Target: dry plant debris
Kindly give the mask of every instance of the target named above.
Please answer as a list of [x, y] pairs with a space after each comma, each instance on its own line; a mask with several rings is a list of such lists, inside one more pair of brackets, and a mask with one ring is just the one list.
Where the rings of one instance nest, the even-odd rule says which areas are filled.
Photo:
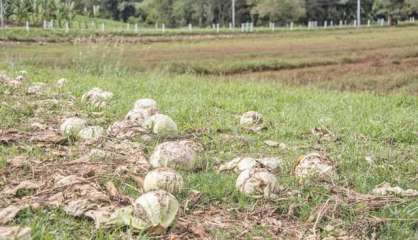
[[29, 227], [13, 226], [0, 226], [0, 239], [9, 240], [17, 239], [22, 240], [28, 240], [32, 239], [31, 234], [31, 230]]

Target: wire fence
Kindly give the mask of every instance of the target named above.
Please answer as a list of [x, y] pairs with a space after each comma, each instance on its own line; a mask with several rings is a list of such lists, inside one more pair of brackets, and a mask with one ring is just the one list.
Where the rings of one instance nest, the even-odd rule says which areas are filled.
[[[244, 33], [259, 32], [268, 32], [302, 30], [331, 29], [352, 28], [379, 27], [385, 27], [393, 25], [390, 21], [383, 19], [379, 19], [377, 20], [368, 20], [359, 24], [355, 21], [340, 21], [336, 22], [332, 21], [324, 21], [320, 22], [316, 21], [308, 21], [307, 24], [297, 24], [290, 22], [284, 25], [272, 22], [265, 26], [256, 26], [250, 22], [242, 23], [238, 26], [233, 26], [231, 22], [227, 25], [213, 24], [212, 26], [203, 28], [201, 27], [194, 27], [191, 23], [184, 27], [174, 28], [169, 28], [164, 25], [166, 24], [156, 24], [155, 27], [148, 27], [140, 26], [137, 24], [123, 24], [121, 23], [117, 25], [94, 21], [88, 22], [75, 21], [70, 23], [66, 22], [59, 24], [53, 20], [48, 21], [44, 20], [42, 26], [33, 26], [27, 21], [24, 26], [14, 27], [5, 26], [0, 29], [23, 29], [28, 32], [41, 29], [44, 30], [67, 32], [93, 32], [97, 33], [116, 32], [136, 34], [155, 33], [174, 33], [178, 32], [185, 33], [225, 33], [240, 32]], [[415, 18], [411, 17], [409, 20], [397, 24], [415, 24]]]

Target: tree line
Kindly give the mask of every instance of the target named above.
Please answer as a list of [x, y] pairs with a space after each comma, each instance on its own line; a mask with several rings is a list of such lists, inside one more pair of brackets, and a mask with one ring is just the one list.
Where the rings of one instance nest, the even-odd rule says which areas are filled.
[[[232, 0], [0, 0], [3, 11], [3, 18], [8, 22], [14, 24], [21, 24], [29, 20], [32, 24], [42, 24], [43, 20], [55, 20], [60, 24], [65, 21], [71, 22], [76, 15], [81, 15], [111, 19], [125, 22], [151, 25], [156, 24], [164, 24], [169, 27], [177, 27], [189, 24], [203, 27], [215, 24], [227, 25], [232, 22], [231, 16], [232, 8]], [[314, 20], [319, 22], [330, 21], [351, 21], [356, 20], [357, 0], [235, 0], [236, 23], [252, 22], [256, 25], [263, 25], [272, 22], [280, 24], [287, 24], [291, 22], [302, 23]], [[393, 23], [414, 16], [418, 16], [418, 0], [361, 0], [361, 15], [363, 19], [384, 19], [389, 20]]]

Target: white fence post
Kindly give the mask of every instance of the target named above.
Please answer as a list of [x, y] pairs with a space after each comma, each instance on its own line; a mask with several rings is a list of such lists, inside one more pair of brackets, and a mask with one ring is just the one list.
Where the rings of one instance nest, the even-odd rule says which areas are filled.
[[220, 31], [220, 26], [218, 22], [216, 25], [216, 30], [218, 34]]
[[134, 32], [137, 33], [138, 33], [138, 24], [135, 24], [134, 27]]
[[290, 25], [290, 30], [293, 30], [294, 28], [294, 22], [291, 22]]
[[229, 30], [233, 30], [232, 23], [229, 23]]
[[101, 25], [101, 31], [104, 32], [105, 30], [105, 24], [103, 22]]
[[67, 21], [66, 20], [64, 24], [65, 26], [65, 32], [68, 33], [69, 31], [69, 25]]
[[369, 19], [367, 22], [367, 26], [370, 27], [371, 25], [371, 21]]
[[326, 21], [324, 21], [324, 28], [327, 28], [328, 26], [328, 22]]
[[190, 23], [189, 22], [188, 27], [189, 32], [192, 32], [192, 24]]
[[162, 32], [165, 33], [165, 24], [162, 24]]
[[341, 19], [339, 22], [339, 26], [340, 28], [343, 27], [343, 21]]
[[26, 23], [26, 31], [28, 31], [29, 33], [30, 29], [29, 23], [27, 20]]

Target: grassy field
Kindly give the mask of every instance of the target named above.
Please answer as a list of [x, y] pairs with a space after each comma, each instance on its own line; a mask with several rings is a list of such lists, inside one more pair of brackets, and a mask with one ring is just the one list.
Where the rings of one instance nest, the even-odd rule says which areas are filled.
[[[178, 37], [171, 38], [153, 37], [153, 42], [134, 44], [135, 40], [127, 38], [86, 40], [80, 43], [48, 44], [44, 45], [7, 43], [2, 44], [1, 56], [5, 59], [14, 62], [61, 67], [66, 66], [79, 69], [100, 71], [96, 66], [107, 66], [107, 62], [110, 57], [115, 60], [111, 63], [127, 70], [142, 71], [154, 70], [175, 73], [190, 73], [204, 75], [220, 76], [220, 79], [245, 79], [273, 81], [286, 85], [310, 85], [328, 89], [341, 90], [362, 90], [385, 94], [389, 93], [400, 92], [415, 96], [418, 91], [417, 80], [418, 50], [416, 49], [418, 34], [415, 27], [401, 28], [369, 29], [345, 31], [288, 32], [273, 34], [222, 36], [216, 39], [201, 37], [182, 38]], [[147, 37], [137, 38], [139, 41], [146, 41]], [[103, 42], [97, 45], [96, 41]]]
[[[335, 193], [336, 186], [362, 193], [370, 193], [376, 185], [385, 182], [405, 188], [418, 189], [418, 30], [414, 27], [346, 31], [288, 32], [276, 34], [225, 36], [214, 39], [200, 38], [166, 40], [144, 43], [123, 42], [110, 39], [77, 43], [49, 43], [45, 44], [8, 42], [0, 43], [0, 68], [13, 76], [20, 70], [27, 70], [29, 82], [45, 82], [52, 86], [60, 77], [70, 80], [61, 93], [75, 95], [74, 105], [65, 105], [65, 97], [52, 94], [36, 97], [26, 96], [23, 89], [12, 92], [8, 87], [0, 85], [0, 118], [2, 130], [13, 129], [26, 132], [32, 120], [41, 116], [54, 126], [65, 115], [75, 112], [104, 127], [123, 117], [137, 99], [146, 97], [156, 99], [161, 110], [175, 120], [183, 136], [193, 134], [204, 146], [205, 150], [201, 157], [205, 167], [195, 172], [182, 171], [187, 187], [177, 196], [182, 205], [188, 198], [189, 192], [194, 189], [202, 193], [201, 199], [190, 210], [181, 212], [179, 218], [204, 226], [211, 239], [305, 239], [313, 229], [317, 238], [336, 237], [342, 232], [356, 239], [416, 239], [418, 228], [418, 199], [403, 199], [373, 208], [363, 202], [353, 203]], [[281, 186], [298, 193], [273, 202], [247, 198], [235, 190], [236, 175], [232, 173], [218, 173], [214, 168], [221, 162], [228, 161], [237, 156], [276, 156], [283, 159], [284, 165], [277, 177]], [[129, 230], [95, 230], [93, 223], [85, 219], [69, 217], [61, 210], [31, 209], [19, 214], [13, 223], [31, 226], [34, 239], [77, 239], [82, 235], [87, 239], [129, 239]], [[292, 174], [297, 157], [313, 151], [326, 152], [337, 167], [337, 175], [328, 183], [314, 180], [301, 182]], [[12, 144], [0, 144], [0, 174], [6, 174], [6, 159], [19, 155], [48, 162], [57, 157], [55, 153], [22, 140]], [[110, 106], [104, 109], [102, 115], [80, 103], [80, 96], [94, 86], [112, 91], [115, 95]], [[258, 133], [250, 133], [239, 130], [238, 124], [240, 114], [251, 110], [263, 113], [268, 129]], [[111, 178], [126, 195], [138, 197], [138, 190], [121, 177], [110, 174], [107, 178], [97, 180], [101, 185]], [[338, 137], [339, 141], [321, 141], [310, 133], [310, 128], [327, 128]], [[64, 102], [46, 110], [39, 106], [37, 101], [54, 98]], [[321, 217], [316, 217], [317, 209], [331, 202], [339, 202]], [[157, 143], [164, 139], [157, 139], [145, 143], [145, 152], [149, 155]], [[286, 144], [285, 148], [272, 147], [265, 144], [266, 139]], [[76, 153], [58, 157], [60, 161], [75, 160], [80, 156]], [[65, 148], [70, 154], [82, 147], [76, 142]], [[0, 177], [0, 188], [8, 183], [7, 177]], [[32, 171], [25, 171], [21, 177], [26, 179]], [[138, 239], [152, 238], [141, 234]], [[174, 226], [173, 233], [181, 230]], [[219, 221], [223, 224], [210, 224]]]

